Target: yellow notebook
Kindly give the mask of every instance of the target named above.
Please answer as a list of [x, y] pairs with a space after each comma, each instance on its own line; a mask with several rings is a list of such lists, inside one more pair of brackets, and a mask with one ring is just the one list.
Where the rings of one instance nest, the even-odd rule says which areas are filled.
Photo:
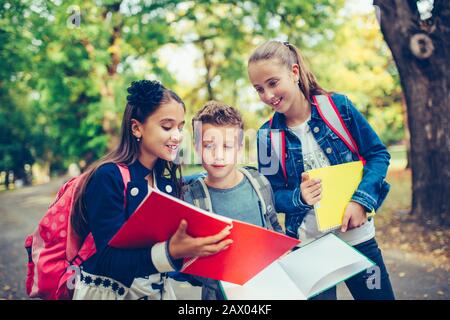
[[[362, 179], [363, 169], [363, 165], [361, 161], [352, 162], [306, 171], [309, 175], [310, 179], [321, 179], [322, 189], [322, 198], [314, 207], [319, 231], [324, 232], [341, 227], [345, 210], [353, 195]], [[374, 215], [373, 211], [370, 215]]]

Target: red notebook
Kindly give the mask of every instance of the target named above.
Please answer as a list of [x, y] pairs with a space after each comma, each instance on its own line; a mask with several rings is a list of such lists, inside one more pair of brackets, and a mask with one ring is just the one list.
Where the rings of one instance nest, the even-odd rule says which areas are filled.
[[182, 272], [186, 273], [239, 284], [244, 284], [270, 264], [298, 244], [299, 240], [253, 225], [208, 212], [152, 188], [147, 196], [136, 210], [109, 243], [112, 247], [123, 248], [140, 248], [149, 247], [155, 243], [168, 240], [177, 229], [182, 218], [188, 221], [187, 233], [192, 236], [199, 237], [209, 236], [219, 232], [227, 226], [232, 225], [231, 233], [228, 237], [233, 239], [231, 246], [227, 249], [214, 255], [185, 260]]

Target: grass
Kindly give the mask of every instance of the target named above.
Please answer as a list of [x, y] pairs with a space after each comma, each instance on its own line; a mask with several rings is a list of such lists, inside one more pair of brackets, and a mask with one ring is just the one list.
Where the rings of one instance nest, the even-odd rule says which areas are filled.
[[407, 164], [407, 158], [406, 147], [402, 145], [398, 146], [392, 146], [388, 148], [388, 150], [391, 156], [390, 167], [392, 169], [405, 169], [405, 168]]
[[391, 170], [388, 175], [388, 180], [391, 184], [391, 190], [385, 202], [379, 211], [376, 218], [377, 236], [380, 246], [386, 249], [397, 249], [409, 253], [414, 254], [419, 260], [428, 261], [436, 268], [440, 268], [450, 271], [450, 255], [449, 251], [450, 241], [450, 230], [439, 226], [433, 226], [423, 223], [418, 214], [411, 214], [411, 170]]
[[389, 193], [387, 196], [385, 201], [382, 206], [379, 210], [377, 216], [380, 223], [389, 223], [389, 217], [396, 213], [401, 212], [409, 212], [411, 208], [412, 187], [411, 182], [411, 170], [398, 169], [394, 168], [389, 170], [386, 180], [391, 186]]

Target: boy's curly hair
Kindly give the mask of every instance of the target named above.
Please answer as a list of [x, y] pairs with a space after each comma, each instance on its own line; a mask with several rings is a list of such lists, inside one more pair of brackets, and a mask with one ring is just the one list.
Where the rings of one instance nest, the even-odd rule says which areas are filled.
[[222, 102], [211, 100], [206, 103], [195, 115], [192, 120], [192, 124], [194, 135], [194, 140], [196, 144], [200, 140], [201, 134], [196, 127], [196, 123], [217, 125], [218, 126], [234, 126], [240, 128], [239, 138], [239, 142], [242, 142], [243, 135], [244, 125], [240, 112], [235, 108]]

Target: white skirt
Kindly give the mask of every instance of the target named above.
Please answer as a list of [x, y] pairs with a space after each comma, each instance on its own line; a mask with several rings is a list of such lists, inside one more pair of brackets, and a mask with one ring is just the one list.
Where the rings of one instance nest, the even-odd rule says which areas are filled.
[[94, 275], [81, 271], [80, 277], [78, 277], [73, 296], [73, 300], [177, 300], [173, 289], [166, 275], [162, 274], [154, 274], [144, 278], [135, 278], [130, 288], [115, 280], [107, 277]]

